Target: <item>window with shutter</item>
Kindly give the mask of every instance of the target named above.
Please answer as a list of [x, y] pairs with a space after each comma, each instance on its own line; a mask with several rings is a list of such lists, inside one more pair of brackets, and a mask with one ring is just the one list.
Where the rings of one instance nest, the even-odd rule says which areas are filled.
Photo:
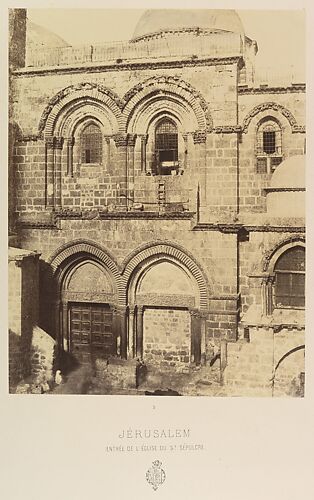
[[178, 166], [178, 134], [176, 125], [169, 119], [165, 119], [160, 122], [157, 127], [155, 131], [155, 154], [156, 158], [157, 172], [161, 175], [170, 175], [173, 170], [177, 170]]

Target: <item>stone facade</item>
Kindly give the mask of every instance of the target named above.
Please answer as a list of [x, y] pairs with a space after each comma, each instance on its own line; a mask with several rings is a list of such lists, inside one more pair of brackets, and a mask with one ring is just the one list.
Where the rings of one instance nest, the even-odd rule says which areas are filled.
[[[266, 327], [276, 308], [270, 306], [272, 290], [263, 283], [274, 271], [273, 255], [294, 245], [304, 246], [305, 223], [301, 213], [278, 216], [268, 210], [274, 169], [289, 158], [305, 153], [305, 85], [292, 82], [285, 86], [272, 87], [254, 82], [253, 62], [257, 44], [240, 33], [208, 32], [202, 28], [200, 37], [186, 27], [163, 34], [150, 35], [123, 45], [99, 48], [90, 54], [81, 49], [51, 49], [45, 59], [32, 46], [25, 63], [12, 70], [12, 119], [17, 135], [13, 140], [10, 168], [15, 174], [15, 224], [20, 248], [40, 251], [40, 278], [39, 325], [55, 339], [59, 348], [73, 353], [77, 349], [97, 349], [100, 337], [111, 353], [123, 359], [143, 358], [145, 362], [180, 370], [200, 364], [210, 368], [220, 351], [221, 340], [228, 343], [229, 361], [224, 382], [231, 387], [243, 384], [241, 369], [257, 355], [261, 373], [274, 375], [273, 347], [275, 338], [280, 339], [287, 353], [305, 343], [293, 330], [297, 327], [304, 330], [304, 320], [295, 326], [290, 317], [277, 320], [276, 326], [284, 335], [272, 329], [272, 343], [268, 343]], [[156, 131], [162, 120], [170, 120], [177, 131], [176, 159], [170, 171], [160, 170]], [[304, 370], [302, 355], [293, 354], [295, 361], [283, 361], [274, 374], [278, 382], [274, 394], [292, 394], [291, 385]], [[275, 123], [280, 145], [274, 154], [261, 153], [258, 140], [259, 128], [266, 120]], [[84, 161], [82, 139], [87, 126], [94, 126], [101, 132], [97, 162]], [[82, 265], [96, 266], [102, 274], [104, 286], [89, 287], [87, 279], [77, 277], [75, 291], [70, 285], [72, 277]], [[297, 189], [302, 205], [305, 187], [280, 186], [287, 195]], [[163, 269], [165, 263], [177, 287], [173, 286]], [[246, 376], [246, 383], [254, 390], [256, 380]], [[241, 344], [248, 330], [251, 337], [251, 343]], [[90, 332], [98, 328], [102, 331], [94, 338]], [[264, 339], [261, 343], [253, 336], [255, 331]], [[162, 275], [163, 287], [155, 278]], [[164, 43], [164, 36], [168, 37], [168, 50]]]
[[10, 391], [14, 391], [20, 382], [26, 379], [32, 383], [45, 383], [53, 379], [53, 367], [55, 352], [55, 342], [52, 337], [38, 327], [39, 287], [39, 254], [20, 249], [9, 248], [9, 358], [9, 385]]

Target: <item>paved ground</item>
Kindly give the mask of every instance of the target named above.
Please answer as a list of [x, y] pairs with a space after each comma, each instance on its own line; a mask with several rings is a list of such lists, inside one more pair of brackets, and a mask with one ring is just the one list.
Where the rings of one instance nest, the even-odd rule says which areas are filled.
[[62, 383], [53, 389], [49, 394], [78, 394], [101, 395], [111, 394], [120, 395], [145, 395], [145, 391], [153, 392], [156, 391], [167, 393], [176, 391], [179, 395], [186, 396], [224, 396], [224, 389], [219, 382], [219, 372], [217, 368], [211, 369], [207, 367], [203, 367], [199, 370], [195, 369], [189, 373], [176, 373], [162, 372], [158, 369], [150, 369], [146, 380], [137, 388], [122, 389], [118, 387], [113, 389], [106, 384], [106, 381], [96, 376], [94, 371], [91, 366], [83, 365], [74, 369], [64, 377]]

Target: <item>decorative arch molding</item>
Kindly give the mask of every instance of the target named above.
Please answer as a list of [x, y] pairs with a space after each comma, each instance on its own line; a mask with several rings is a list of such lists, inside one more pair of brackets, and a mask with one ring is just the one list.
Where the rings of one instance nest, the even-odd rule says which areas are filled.
[[294, 247], [299, 246], [305, 247], [305, 236], [293, 236], [282, 241], [277, 245], [265, 254], [263, 258], [262, 265], [263, 272], [267, 272], [272, 273], [275, 265], [279, 257], [287, 250]]
[[288, 109], [281, 105], [277, 103], [273, 102], [266, 102], [256, 106], [248, 113], [244, 119], [243, 123], [242, 128], [243, 133], [247, 133], [250, 124], [253, 118], [260, 113], [267, 111], [275, 111], [281, 113], [288, 121], [291, 127], [292, 133], [305, 132], [305, 127], [297, 124], [296, 118], [294, 116]]
[[122, 266], [123, 270], [122, 275], [123, 282], [126, 290], [128, 286], [133, 274], [140, 265], [149, 259], [153, 259], [158, 256], [169, 257], [171, 261], [177, 262], [187, 269], [194, 278], [198, 286], [200, 299], [200, 309], [204, 310], [208, 309], [208, 296], [209, 284], [206, 275], [199, 264], [195, 260], [186, 250], [179, 246], [169, 242], [148, 244], [133, 251], [123, 263]]
[[56, 276], [58, 272], [62, 270], [62, 265], [71, 258], [75, 259], [75, 256], [86, 255], [95, 259], [106, 267], [114, 278], [117, 291], [119, 297], [124, 294], [123, 287], [122, 288], [120, 268], [110, 253], [99, 245], [89, 240], [76, 240], [62, 246], [48, 259], [48, 263], [50, 264], [52, 276]]
[[55, 123], [55, 128], [58, 135], [69, 138], [74, 136], [78, 127], [81, 123], [89, 120], [93, 120], [101, 125], [106, 134], [110, 135], [117, 127], [117, 122], [114, 116], [110, 116], [110, 112], [108, 112], [108, 108], [104, 108], [99, 102], [94, 102], [89, 99], [88, 100], [84, 99], [84, 103], [74, 105], [70, 107], [66, 113], [61, 113]]
[[124, 105], [124, 103], [117, 94], [104, 86], [99, 84], [88, 82], [84, 82], [78, 84], [69, 86], [63, 89], [53, 96], [44, 110], [40, 119], [38, 129], [38, 134], [41, 135], [52, 136], [54, 132], [54, 125], [57, 118], [63, 109], [80, 99], [89, 98], [96, 102], [100, 102], [111, 110], [120, 125], [122, 118], [121, 111]]
[[161, 96], [158, 92], [150, 95], [139, 103], [138, 104], [129, 118], [127, 124], [127, 133], [133, 133], [144, 134], [148, 133], [149, 126], [156, 116], [160, 115], [161, 111], [165, 114], [171, 115], [177, 119], [183, 132], [192, 132], [199, 128], [199, 123], [195, 114], [191, 107], [181, 98], [165, 91]]
[[125, 128], [127, 128], [127, 123], [138, 105], [143, 99], [147, 99], [150, 94], [157, 91], [165, 91], [173, 95], [180, 97], [192, 108], [197, 119], [199, 129], [210, 131], [213, 129], [213, 122], [207, 103], [201, 94], [193, 86], [177, 77], [165, 76], [154, 76], [141, 83], [137, 84], [124, 95], [125, 107], [124, 105], [123, 114], [125, 122]]

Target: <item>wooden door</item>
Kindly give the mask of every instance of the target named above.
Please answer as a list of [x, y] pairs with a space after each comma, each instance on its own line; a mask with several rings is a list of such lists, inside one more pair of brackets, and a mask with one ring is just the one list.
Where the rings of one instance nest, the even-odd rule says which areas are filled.
[[112, 312], [108, 304], [71, 303], [70, 308], [70, 349], [73, 354], [84, 353], [99, 353], [99, 355], [116, 355], [116, 344], [113, 331], [113, 323]]

